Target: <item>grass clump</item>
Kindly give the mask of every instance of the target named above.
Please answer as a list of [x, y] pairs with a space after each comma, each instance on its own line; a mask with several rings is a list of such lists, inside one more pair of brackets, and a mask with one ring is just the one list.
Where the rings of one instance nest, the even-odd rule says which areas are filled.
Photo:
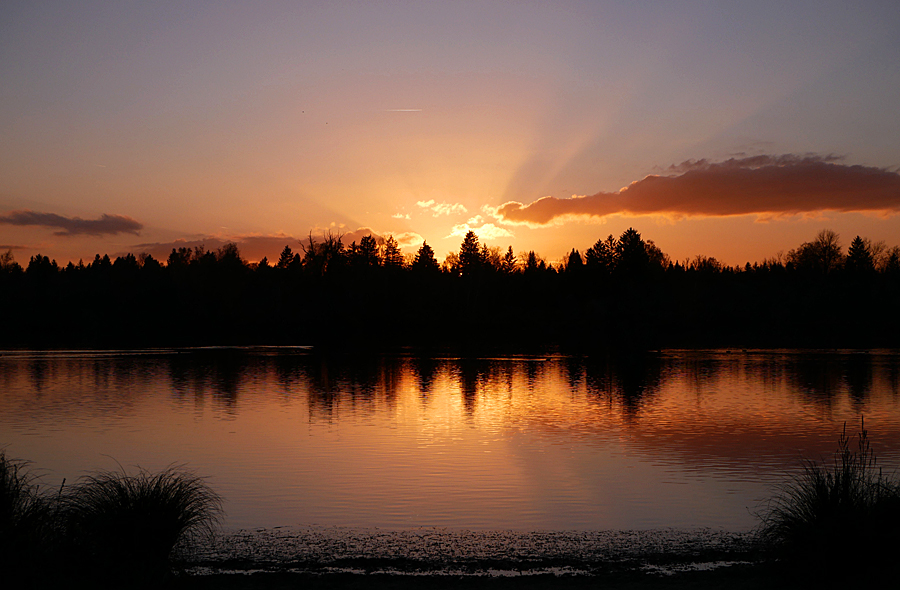
[[760, 538], [764, 544], [789, 563], [812, 568], [823, 574], [854, 571], [859, 572], [881, 570], [888, 566], [892, 567], [900, 546], [900, 483], [893, 477], [885, 476], [879, 467], [862, 421], [856, 450], [851, 450], [845, 423], [831, 466], [826, 462], [805, 461], [802, 473], [793, 481], [781, 487], [778, 494], [769, 503], [761, 518]]
[[50, 504], [41, 494], [34, 475], [29, 470], [29, 462], [8, 458], [4, 450], [0, 450], [0, 564], [19, 567], [30, 562], [49, 549], [51, 532]]
[[222, 514], [222, 498], [211, 489], [202, 478], [190, 472], [170, 467], [156, 474], [141, 470], [134, 476], [121, 471], [98, 472], [84, 477], [62, 496], [61, 505], [68, 541], [75, 550], [76, 559], [92, 569], [119, 578], [157, 579], [168, 574], [172, 554], [177, 545], [185, 546], [211, 535]]

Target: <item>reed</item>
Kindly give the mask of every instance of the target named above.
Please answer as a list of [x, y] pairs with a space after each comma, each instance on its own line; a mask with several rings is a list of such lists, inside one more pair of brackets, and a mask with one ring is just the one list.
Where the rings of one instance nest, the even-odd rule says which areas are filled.
[[881, 569], [893, 563], [900, 545], [900, 483], [894, 477], [886, 476], [878, 466], [864, 425], [862, 421], [856, 450], [851, 450], [845, 422], [831, 466], [826, 462], [805, 462], [801, 473], [792, 481], [782, 486], [761, 515], [760, 537], [764, 544], [787, 562], [813, 567], [825, 574], [838, 571]]
[[211, 489], [202, 478], [172, 465], [158, 474], [141, 470], [134, 476], [121, 471], [98, 472], [84, 477], [61, 497], [61, 512], [65, 525], [67, 540], [75, 552], [74, 559], [93, 570], [115, 577], [151, 579], [167, 575], [174, 547], [189, 545], [212, 533], [222, 514], [222, 498]]

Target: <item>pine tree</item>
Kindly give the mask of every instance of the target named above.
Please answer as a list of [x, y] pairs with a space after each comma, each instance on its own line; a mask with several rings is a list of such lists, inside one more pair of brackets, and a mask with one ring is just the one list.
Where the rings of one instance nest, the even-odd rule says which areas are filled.
[[403, 255], [399, 248], [397, 241], [390, 235], [385, 242], [382, 257], [384, 266], [390, 268], [402, 268], [403, 264]]
[[850, 245], [845, 264], [847, 270], [853, 272], [859, 273], [870, 272], [874, 270], [874, 260], [868, 240], [864, 240], [860, 236], [856, 236]]
[[276, 268], [281, 269], [287, 269], [291, 264], [293, 260], [294, 255], [289, 245], [286, 245], [281, 254], [277, 263], [276, 264]]
[[481, 266], [482, 259], [480, 246], [476, 234], [470, 230], [466, 234], [460, 247], [459, 256], [460, 271], [462, 276], [470, 276], [477, 273]]
[[416, 272], [429, 273], [435, 273], [439, 270], [439, 266], [435, 258], [433, 249], [425, 242], [423, 242], [415, 257], [414, 261], [412, 265], [412, 270]]

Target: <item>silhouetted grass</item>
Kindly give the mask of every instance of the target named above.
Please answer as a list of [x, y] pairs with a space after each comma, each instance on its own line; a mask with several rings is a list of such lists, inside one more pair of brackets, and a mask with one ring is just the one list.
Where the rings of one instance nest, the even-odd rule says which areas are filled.
[[9, 567], [23, 567], [47, 553], [52, 546], [53, 534], [50, 503], [41, 494], [34, 475], [29, 472], [29, 462], [8, 458], [4, 451], [0, 450], [0, 559], [1, 569], [7, 571]]
[[787, 562], [810, 567], [821, 573], [859, 573], [893, 567], [900, 544], [900, 483], [895, 478], [884, 475], [876, 463], [866, 430], [861, 422], [857, 450], [851, 451], [845, 425], [831, 466], [826, 463], [806, 462], [802, 473], [793, 481], [783, 486], [762, 515], [761, 540]]
[[222, 499], [199, 477], [192, 473], [172, 467], [158, 473], [152, 473], [142, 470], [135, 475], [112, 471], [99, 472], [85, 477], [60, 498], [67, 543], [72, 548], [74, 561], [101, 575], [116, 578], [154, 580], [167, 575], [173, 550], [178, 543], [188, 544], [212, 533], [222, 513]]

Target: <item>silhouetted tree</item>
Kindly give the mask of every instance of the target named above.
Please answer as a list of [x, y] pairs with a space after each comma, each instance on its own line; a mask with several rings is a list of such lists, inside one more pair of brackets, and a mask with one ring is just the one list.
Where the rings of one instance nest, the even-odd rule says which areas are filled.
[[312, 276], [323, 276], [330, 271], [336, 270], [344, 264], [344, 251], [340, 236], [329, 231], [324, 235], [322, 243], [317, 243], [310, 232], [308, 239], [308, 246], [301, 243], [301, 247], [304, 251], [304, 256], [302, 261], [304, 270]]
[[11, 274], [17, 273], [22, 271], [21, 267], [15, 260], [13, 254], [12, 249], [8, 249], [4, 254], [0, 254], [0, 272], [3, 272]]
[[900, 275], [900, 246], [895, 246], [886, 251], [879, 266], [879, 270], [889, 275]]
[[793, 264], [795, 268], [814, 271], [826, 274], [838, 269], [843, 265], [843, 256], [838, 234], [831, 230], [822, 229], [813, 241], [804, 243], [796, 249], [790, 251], [787, 255], [788, 261]]
[[649, 265], [649, 258], [645, 244], [641, 237], [641, 234], [632, 228], [628, 228], [618, 239], [617, 248], [617, 258], [616, 271], [622, 274], [631, 276], [643, 274], [647, 269]]
[[383, 251], [383, 263], [386, 268], [402, 268], [403, 264], [403, 256], [396, 241], [391, 234], [385, 241]]
[[191, 260], [191, 250], [187, 248], [183, 247], [178, 249], [173, 248], [167, 259], [166, 266], [171, 269], [182, 268], [187, 267]]
[[437, 273], [440, 269], [440, 268], [435, 258], [433, 250], [426, 242], [423, 242], [416, 255], [411, 268], [414, 272], [421, 273]]
[[121, 257], [117, 257], [112, 266], [115, 271], [121, 276], [127, 275], [133, 277], [139, 272], [140, 266], [137, 259], [133, 254], [130, 253]]
[[465, 236], [459, 251], [459, 262], [460, 272], [463, 277], [471, 276], [479, 271], [482, 264], [481, 252], [477, 236], [471, 229]]
[[516, 258], [514, 254], [512, 246], [509, 246], [501, 261], [500, 268], [502, 272], [506, 274], [510, 274], [514, 273], [517, 269], [517, 265]]
[[580, 253], [575, 249], [573, 249], [566, 258], [565, 265], [565, 271], [568, 273], [572, 273], [576, 274], [581, 272], [584, 268], [584, 262]]
[[350, 265], [355, 268], [368, 268], [380, 266], [382, 261], [377, 242], [372, 233], [361, 238], [359, 245], [354, 241], [348, 249], [347, 254]]
[[282, 251], [280, 255], [279, 259], [275, 266], [276, 268], [281, 269], [286, 269], [290, 267], [294, 258], [294, 254], [291, 249], [289, 245], [286, 245]]
[[851, 243], [845, 263], [845, 268], [849, 271], [855, 273], [866, 273], [875, 271], [874, 260], [868, 240], [863, 240], [858, 234]]
[[162, 268], [162, 266], [158, 260], [148, 253], [144, 252], [138, 256], [138, 259], [140, 266], [144, 271], [154, 273], [152, 272], [156, 272]]
[[533, 250], [527, 252], [525, 256], [524, 267], [524, 271], [527, 273], [535, 272], [539, 269], [540, 263], [544, 263]]
[[498, 272], [501, 272], [502, 258], [499, 247], [490, 247], [486, 244], [482, 244], [480, 257], [483, 270]]
[[687, 264], [688, 269], [707, 274], [716, 274], [722, 271], [723, 266], [718, 260], [713, 257], [709, 257], [702, 255], [697, 255], [694, 260]]
[[671, 263], [669, 256], [664, 253], [652, 240], [647, 240], [645, 243], [645, 248], [647, 253], [649, 266], [654, 269], [663, 270], [667, 269]]
[[585, 258], [585, 266], [593, 272], [608, 273], [615, 268], [618, 257], [618, 242], [611, 234], [605, 239], [598, 239], [596, 243], [586, 251]]
[[[58, 265], [55, 259], [51, 261], [49, 257], [38, 254], [30, 257], [29, 263], [26, 269], [26, 274], [34, 276], [51, 276], [56, 274], [59, 269]], [[107, 262], [110, 260], [106, 257]]]

